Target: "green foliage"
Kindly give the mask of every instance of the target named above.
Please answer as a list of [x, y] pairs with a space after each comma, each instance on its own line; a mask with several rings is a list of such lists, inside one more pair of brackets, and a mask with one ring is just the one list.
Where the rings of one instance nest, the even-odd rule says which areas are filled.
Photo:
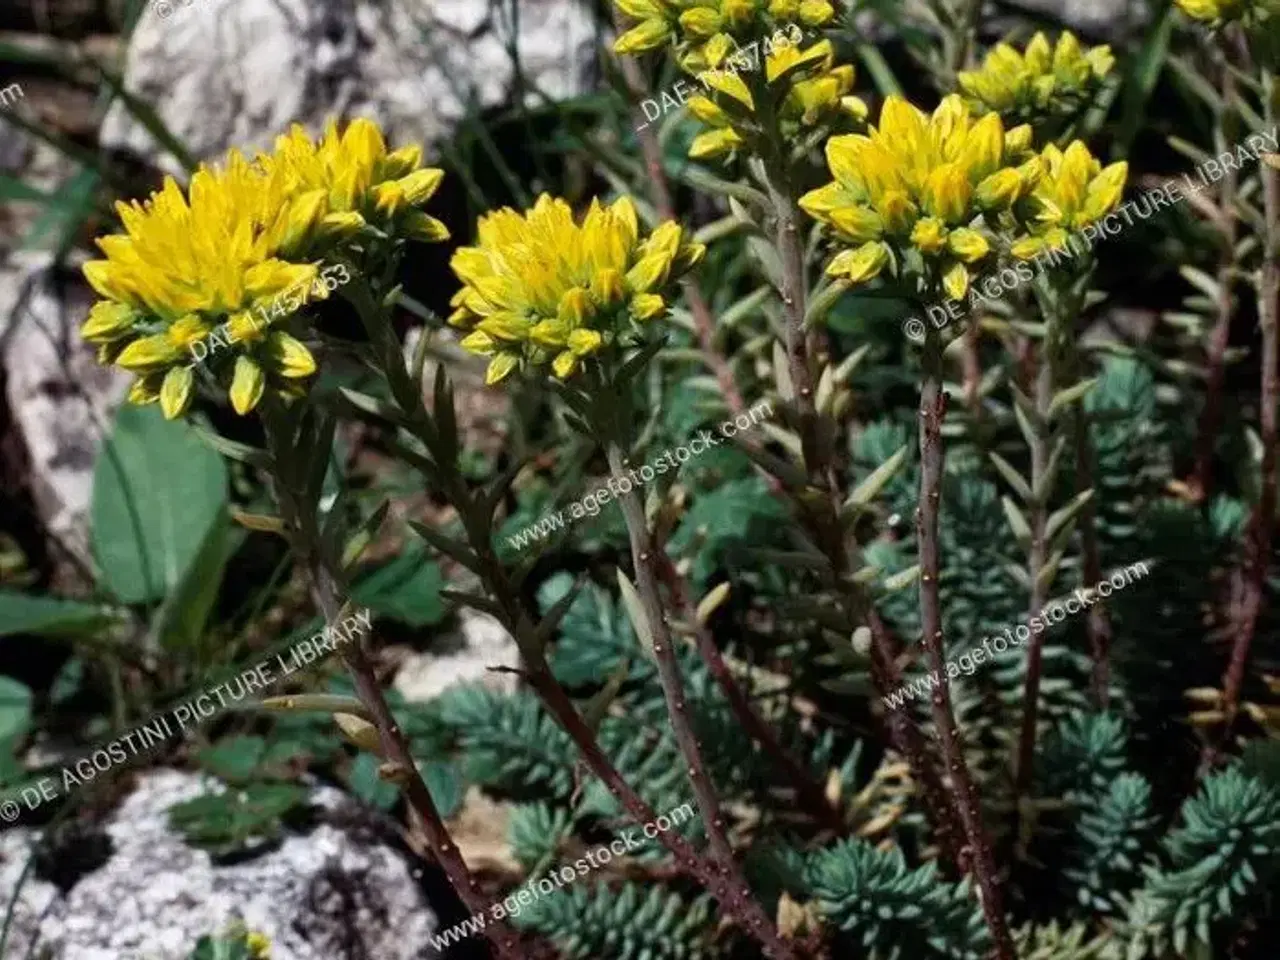
[[1157, 423], [1154, 379], [1150, 370], [1134, 358], [1107, 358], [1097, 383], [1085, 398], [1084, 405], [1091, 424], [1090, 435], [1094, 450], [1094, 483], [1097, 526], [1104, 565], [1127, 563], [1139, 558], [1137, 540], [1141, 512], [1158, 490], [1158, 485], [1168, 474], [1168, 465], [1162, 461], [1159, 429]]
[[352, 596], [357, 603], [370, 608], [378, 615], [393, 618], [413, 627], [424, 627], [436, 624], [445, 618], [446, 611], [440, 592], [444, 584], [439, 567], [428, 555], [424, 545], [416, 540], [393, 560], [361, 578], [353, 587]]
[[1240, 928], [1249, 912], [1274, 896], [1280, 871], [1280, 792], [1232, 767], [1206, 779], [1199, 793], [1184, 804], [1180, 823], [1163, 842], [1165, 856], [1161, 865], [1148, 867], [1145, 884], [1135, 895], [1126, 926], [1128, 937], [1127, 960], [1148, 956], [1159, 957], [1171, 947], [1180, 954], [1187, 954], [1191, 944], [1221, 945], [1229, 932]]
[[861, 840], [846, 840], [810, 856], [806, 879], [821, 914], [863, 948], [872, 949], [882, 960], [912, 960], [917, 957], [956, 960], [982, 960], [991, 948], [990, 935], [977, 902], [967, 884], [951, 884], [939, 878], [932, 863], [911, 870], [899, 849], [880, 850]]
[[691, 580], [697, 590], [705, 589], [713, 573], [731, 561], [734, 551], [746, 546], [760, 547], [771, 545], [786, 511], [775, 498], [768, 496], [765, 482], [758, 476], [726, 481], [712, 491], [697, 495], [670, 540], [669, 548], [674, 556], [694, 556]]
[[704, 896], [689, 900], [663, 886], [625, 883], [617, 891], [597, 882], [576, 884], [533, 900], [515, 921], [552, 939], [568, 960], [697, 960], [713, 956], [711, 937], [716, 921], [709, 899]]
[[221, 456], [203, 443], [186, 423], [165, 421], [156, 407], [121, 406], [95, 473], [91, 522], [92, 548], [104, 582], [120, 602], [133, 604], [159, 600], [180, 584], [212, 529], [224, 513], [228, 497], [227, 469]]
[[555, 857], [560, 843], [570, 830], [571, 818], [567, 810], [555, 807], [543, 802], [516, 805], [512, 810], [508, 831], [508, 837], [514, 855], [525, 868], [531, 871], [540, 863], [549, 862]]
[[22, 634], [49, 636], [74, 635], [91, 632], [109, 620], [111, 611], [99, 605], [0, 590], [0, 637]]
[[1076, 885], [1076, 897], [1080, 904], [1101, 914], [1113, 912], [1118, 897], [1135, 886], [1140, 876], [1141, 860], [1147, 849], [1157, 820], [1152, 811], [1151, 786], [1140, 774], [1124, 773], [1119, 776], [1100, 794], [1083, 800], [1076, 825], [1076, 838], [1064, 876]]
[[531, 790], [541, 790], [560, 800], [567, 799], [575, 787], [574, 772], [577, 753], [571, 741], [530, 691], [505, 696], [477, 685], [452, 688], [441, 697], [438, 707], [441, 719], [455, 730], [463, 753], [463, 767], [468, 778], [478, 783], [519, 794]]
[[187, 841], [222, 857], [261, 847], [276, 840], [283, 833], [285, 816], [305, 803], [307, 792], [303, 787], [286, 783], [254, 782], [219, 793], [211, 793], [174, 805], [169, 812], [171, 824], [183, 834]]

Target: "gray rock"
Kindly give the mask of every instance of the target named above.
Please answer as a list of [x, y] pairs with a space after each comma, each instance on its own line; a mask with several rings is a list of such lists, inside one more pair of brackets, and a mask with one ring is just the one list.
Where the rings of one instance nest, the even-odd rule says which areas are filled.
[[[393, 4], [364, 0], [154, 0], [131, 38], [125, 75], [128, 89], [155, 108], [174, 135], [197, 157], [210, 158], [233, 146], [264, 148], [294, 121], [315, 131], [334, 113], [376, 117], [392, 141], [435, 141], [447, 136], [469, 109], [487, 109], [509, 101], [514, 71], [508, 51], [511, 29], [506, 17], [511, 6], [480, 0], [402, 0]], [[527, 86], [557, 98], [584, 91], [595, 41], [590, 11], [574, 0], [520, 0], [516, 41]], [[129, 149], [174, 171], [177, 164], [118, 103], [106, 116], [101, 136], [103, 146]]]
[[1016, 0], [1014, 5], [1030, 13], [1060, 21], [1068, 28], [1083, 33], [1089, 37], [1115, 41], [1147, 20], [1149, 16], [1147, 0]]
[[[64, 896], [52, 884], [27, 878], [16, 905], [14, 935], [4, 955], [21, 958], [33, 940], [55, 960], [185, 960], [201, 936], [222, 931], [237, 919], [272, 938], [272, 960], [431, 960], [440, 956], [428, 939], [438, 928], [436, 916], [423, 900], [414, 875], [415, 868], [397, 851], [359, 835], [360, 831], [323, 822], [307, 835], [287, 837], [279, 847], [247, 862], [215, 866], [207, 853], [190, 847], [167, 823], [168, 807], [204, 792], [199, 775], [159, 769], [142, 775], [136, 788], [104, 825], [114, 849], [106, 864], [80, 878]], [[0, 892], [16, 890], [33, 837], [31, 831], [16, 830], [0, 835]], [[353, 802], [338, 791], [323, 786], [314, 791], [311, 802], [337, 814], [355, 812]]]
[[49, 533], [88, 562], [87, 517], [91, 500], [94, 462], [116, 406], [126, 393], [130, 377], [118, 369], [97, 365], [93, 348], [81, 340], [77, 332], [92, 302], [92, 291], [76, 277], [67, 277], [59, 285], [48, 253], [17, 254], [0, 264], [0, 364], [3, 368], [8, 406], [29, 455], [34, 501]]
[[478, 683], [503, 692], [514, 692], [517, 677], [514, 673], [492, 670], [496, 667], [517, 668], [521, 662], [514, 638], [492, 616], [465, 608], [459, 611], [459, 627], [455, 634], [433, 640], [433, 651], [409, 655], [395, 676], [394, 687], [409, 701], [429, 700], [454, 685]]

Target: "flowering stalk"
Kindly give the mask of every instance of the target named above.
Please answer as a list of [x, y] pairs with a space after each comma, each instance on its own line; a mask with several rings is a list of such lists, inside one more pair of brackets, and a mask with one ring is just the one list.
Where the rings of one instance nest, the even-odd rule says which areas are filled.
[[[767, 721], [759, 715], [727, 666], [711, 634], [698, 620], [685, 578], [681, 576], [663, 546], [656, 551], [663, 579], [694, 634], [698, 651], [713, 677], [724, 692], [732, 710], [744, 729], [786, 774], [795, 787], [799, 800], [816, 819], [839, 833], [843, 833], [843, 821], [838, 810], [828, 803], [819, 784], [786, 750]], [[704, 360], [715, 376], [730, 413], [743, 413], [745, 406], [730, 367], [715, 343], [714, 320], [707, 302], [693, 277], [684, 277], [681, 283], [691, 313]], [[662, 163], [662, 151], [654, 127], [646, 125], [637, 134], [645, 161], [655, 207], [661, 219], [675, 219], [675, 210]], [[638, 64], [632, 57], [618, 56], [619, 67], [633, 95], [642, 100], [649, 94]], [[615, 18], [621, 30], [621, 13], [615, 10]]]
[[819, 822], [839, 835], [844, 835], [845, 825], [840, 810], [828, 802], [822, 788], [805, 768], [792, 757], [767, 721], [758, 713], [721, 654], [709, 629], [701, 622], [688, 591], [687, 583], [662, 547], [655, 550], [659, 574], [694, 636], [696, 647], [711, 674], [721, 688], [743, 729], [754, 739], [786, 775], [788, 780], [794, 786], [799, 803]]
[[[1280, 322], [1280, 170], [1265, 164], [1262, 171], [1264, 202], [1264, 251], [1257, 289], [1262, 348], [1260, 396], [1261, 486], [1258, 503], [1252, 518], [1251, 533], [1243, 596], [1236, 625], [1236, 636], [1229, 664], [1223, 680], [1224, 742], [1229, 738], [1237, 715], [1249, 652], [1261, 607], [1271, 555], [1272, 538], [1277, 501], [1277, 445], [1280, 441], [1277, 419], [1277, 406], [1280, 402], [1280, 368], [1278, 326]], [[1264, 126], [1269, 129], [1276, 125], [1280, 112], [1277, 102], [1280, 92], [1275, 73], [1269, 69], [1263, 69]], [[1207, 759], [1213, 759], [1213, 751], [1207, 751]]]
[[[594, 732], [552, 672], [544, 650], [567, 605], [536, 622], [528, 612], [517, 587], [493, 548], [492, 514], [515, 474], [508, 474], [493, 491], [472, 491], [457, 462], [459, 443], [451, 391], [439, 370], [434, 392], [435, 414], [427, 411], [420, 384], [405, 369], [388, 316], [365, 282], [352, 283], [346, 294], [357, 311], [375, 347], [373, 353], [379, 373], [386, 378], [395, 401], [394, 414], [383, 422], [414, 441], [398, 443], [401, 454], [418, 468], [435, 492], [446, 498], [462, 520], [467, 540], [459, 541], [419, 524], [414, 528], [431, 545], [476, 574], [487, 595], [463, 595], [464, 600], [496, 617], [513, 636], [524, 662], [523, 677], [581, 753], [584, 761], [636, 824], [652, 823], [658, 815], [624, 778], [600, 747]], [[773, 938], [782, 950], [768, 954], [786, 960], [795, 956], [771, 928], [745, 885], [735, 884], [722, 867], [710, 862], [676, 831], [663, 831], [655, 838], [671, 853], [680, 869], [700, 882], [757, 939]], [[370, 413], [374, 404], [363, 397], [357, 401]], [[763, 935], [756, 930], [763, 920]]]
[[748, 929], [763, 945], [768, 956], [781, 959], [796, 957], [793, 948], [782, 939], [754, 897], [734, 858], [734, 852], [728, 840], [718, 798], [702, 759], [700, 745], [689, 718], [687, 695], [672, 641], [667, 613], [663, 608], [658, 588], [659, 549], [655, 544], [645, 516], [643, 504], [628, 479], [626, 457], [616, 431], [608, 442], [607, 457], [614, 480], [629, 482], [619, 499], [628, 530], [637, 589], [644, 614], [645, 624], [636, 623], [637, 633], [649, 632], [641, 641], [649, 643], [657, 668], [675, 738], [688, 766], [687, 772], [709, 839], [713, 857], [730, 886], [739, 889], [739, 906], [746, 911]]
[[[1218, 293], [1217, 313], [1207, 349], [1205, 398], [1198, 426], [1195, 467], [1190, 484], [1192, 496], [1202, 501], [1208, 498], [1211, 485], [1212, 461], [1221, 418], [1221, 403], [1225, 380], [1225, 356], [1229, 343], [1231, 319], [1234, 309], [1233, 289], [1237, 270], [1238, 216], [1236, 206], [1238, 175], [1234, 168], [1228, 166], [1223, 170], [1216, 221], [1220, 232], [1222, 249], [1217, 277]], [[1220, 153], [1234, 142], [1236, 83], [1233, 67], [1224, 53], [1222, 60], [1222, 108], [1216, 117], [1215, 146]]]
[[967, 766], [951, 700], [947, 675], [939, 587], [940, 561], [938, 528], [943, 460], [941, 429], [947, 399], [943, 388], [943, 347], [937, 332], [928, 326], [923, 351], [923, 376], [919, 409], [920, 483], [916, 521], [920, 568], [920, 600], [923, 641], [932, 672], [944, 680], [933, 686], [931, 706], [945, 764], [957, 796], [957, 805], [981, 898], [981, 907], [995, 943], [995, 956], [1000, 960], [1017, 960], [1002, 902], [1002, 893], [991, 844], [982, 821], [981, 806]]
[[[352, 677], [358, 697], [368, 712], [378, 733], [384, 759], [390, 764], [390, 778], [401, 786], [410, 805], [420, 819], [429, 847], [464, 904], [475, 916], [485, 914], [489, 906], [451, 836], [417, 768], [403, 734], [388, 705], [368, 657], [366, 635], [355, 643], [342, 646], [342, 657]], [[291, 479], [301, 474], [290, 466], [295, 456], [295, 443], [273, 398], [267, 398], [263, 404], [262, 417], [273, 465], [272, 477], [281, 511], [295, 549], [310, 574], [314, 598], [327, 623], [336, 623], [342, 619], [342, 597], [347, 593], [336, 565], [326, 556], [317, 516], [303, 507], [308, 498], [297, 491]], [[512, 929], [498, 919], [485, 924], [484, 933], [503, 960], [526, 960], [527, 956]], [[328, 450], [312, 451], [327, 464]], [[301, 471], [310, 472], [311, 465], [301, 465]]]
[[[681, 283], [693, 320], [704, 361], [716, 378], [728, 407], [732, 414], [743, 413], [745, 406], [730, 365], [715, 343], [715, 323], [709, 306], [694, 277], [684, 277]], [[675, 220], [676, 212], [662, 160], [662, 149], [655, 126], [646, 124], [637, 134], [656, 212], [661, 220]], [[626, 84], [634, 97], [643, 102], [650, 94], [637, 61], [629, 56], [615, 55]], [[615, 24], [621, 32], [624, 26], [621, 11], [614, 9]]]

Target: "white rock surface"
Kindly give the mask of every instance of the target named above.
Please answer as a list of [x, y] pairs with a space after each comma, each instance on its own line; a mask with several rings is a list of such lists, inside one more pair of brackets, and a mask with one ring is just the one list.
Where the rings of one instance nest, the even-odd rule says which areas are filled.
[[409, 701], [430, 700], [452, 686], [470, 683], [481, 683], [493, 689], [508, 692], [514, 692], [517, 678], [515, 674], [491, 669], [497, 667], [517, 668], [521, 660], [514, 639], [496, 619], [489, 615], [464, 608], [459, 611], [459, 628], [455, 634], [433, 640], [434, 651], [413, 654], [404, 661], [395, 678], [394, 687]]
[[[199, 776], [169, 769], [143, 774], [134, 793], [116, 810], [105, 826], [114, 848], [106, 864], [80, 878], [65, 896], [53, 884], [29, 878], [22, 887], [6, 957], [24, 957], [34, 935], [38, 938], [35, 955], [57, 960], [185, 960], [201, 936], [226, 929], [236, 919], [272, 938], [272, 960], [434, 960], [440, 956], [426, 939], [437, 929], [437, 919], [421, 895], [411, 866], [399, 852], [344, 828], [322, 823], [306, 836], [290, 836], [276, 849], [247, 862], [216, 867], [205, 852], [191, 848], [167, 824], [167, 808], [203, 792]], [[6, 904], [24, 868], [32, 831], [14, 830], [0, 834], [0, 889]], [[335, 812], [351, 808], [352, 801], [324, 786], [313, 793], [312, 802]]]
[[92, 292], [75, 276], [56, 277], [50, 266], [51, 256], [43, 253], [18, 254], [0, 264], [0, 365], [3, 369], [8, 405], [30, 457], [34, 503], [50, 533], [88, 562], [87, 516], [91, 500], [94, 461], [115, 407], [126, 392], [131, 378], [118, 369], [98, 366], [92, 348], [81, 340], [77, 332], [92, 302]]
[[[125, 81], [131, 91], [155, 107], [160, 117], [197, 158], [212, 158], [231, 146], [265, 147], [293, 121], [317, 131], [329, 115], [343, 113], [376, 117], [393, 141], [434, 141], [449, 135], [472, 101], [480, 110], [505, 104], [511, 95], [514, 71], [507, 50], [511, 38], [510, 3], [478, 0], [154, 0], [131, 39]], [[520, 0], [516, 38], [526, 85], [558, 99], [584, 91], [595, 59], [592, 15], [578, 0]], [[107, 116], [101, 135], [103, 146], [129, 149], [175, 171], [177, 167], [126, 109], [118, 105]]]

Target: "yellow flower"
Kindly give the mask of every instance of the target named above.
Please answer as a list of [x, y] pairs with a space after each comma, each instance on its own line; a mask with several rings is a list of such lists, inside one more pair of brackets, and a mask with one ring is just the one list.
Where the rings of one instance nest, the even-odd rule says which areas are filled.
[[1064, 152], [1051, 144], [1040, 155], [1042, 174], [1028, 199], [1015, 207], [1015, 213], [1027, 232], [1011, 249], [1016, 258], [1029, 259], [1047, 247], [1061, 247], [1070, 231], [1078, 231], [1101, 220], [1116, 209], [1121, 199], [1128, 172], [1127, 162], [1118, 162], [1104, 168], [1081, 141], [1073, 141]]
[[284, 189], [319, 198], [320, 209], [314, 239], [320, 242], [348, 237], [369, 221], [391, 234], [408, 222], [427, 220], [430, 224], [411, 227], [425, 239], [445, 239], [448, 235], [444, 225], [418, 210], [432, 197], [444, 176], [441, 170], [421, 167], [422, 149], [413, 145], [389, 153], [380, 129], [368, 119], [357, 118], [340, 134], [336, 121], [328, 122], [323, 137], [315, 141], [301, 125], [294, 125], [287, 134], [277, 138], [273, 152], [258, 159], [270, 179]]
[[248, 932], [245, 938], [245, 944], [253, 960], [269, 960], [270, 956], [271, 942], [269, 937], [259, 932]]
[[523, 214], [505, 207], [480, 219], [477, 245], [458, 249], [450, 264], [464, 286], [454, 297], [450, 323], [470, 331], [460, 344], [468, 351], [491, 358], [486, 380], [495, 384], [520, 367], [530, 371], [549, 365], [559, 379], [569, 378], [589, 357], [609, 358], [628, 345], [625, 334], [666, 311], [664, 294], [678, 277], [702, 259], [704, 247], [688, 240], [679, 224], [665, 221], [646, 237], [641, 235], [634, 205], [626, 196], [605, 207], [595, 200], [579, 223], [566, 202], [544, 194]]
[[763, 74], [783, 138], [791, 139], [821, 122], [854, 120], [861, 124], [867, 112], [865, 103], [850, 94], [854, 83], [854, 67], [835, 64], [832, 43], [826, 39], [808, 44], [806, 38], [833, 20], [837, 8], [828, 0], [614, 0], [616, 7], [637, 22], [614, 43], [616, 52], [633, 55], [671, 45], [680, 66], [704, 85], [701, 106], [690, 111], [712, 129], [697, 136], [690, 147], [690, 157], [707, 159], [750, 147], [761, 132], [757, 116], [756, 81]]
[[1043, 33], [1037, 33], [1022, 53], [1006, 43], [999, 44], [988, 53], [979, 69], [961, 72], [958, 77], [959, 85], [975, 112], [994, 112], [1010, 119], [1042, 119], [1050, 116], [1075, 114], [1093, 98], [1115, 62], [1108, 45], [1083, 50], [1074, 34], [1065, 31], [1053, 47]]
[[418, 208], [438, 189], [441, 173], [421, 168], [421, 148], [411, 146], [388, 154], [381, 132], [368, 120], [356, 120], [340, 136], [333, 122], [322, 141], [314, 144], [298, 126], [277, 141], [275, 152], [251, 161], [234, 149], [220, 165], [199, 167], [186, 191], [171, 178], [146, 200], [116, 205], [125, 232], [97, 240], [105, 258], [86, 263], [83, 274], [102, 299], [92, 307], [80, 333], [99, 347], [99, 361], [116, 364], [140, 377], [129, 394], [133, 403], [159, 402], [166, 417], [180, 417], [192, 403], [199, 366], [230, 391], [237, 412], [251, 411], [267, 388], [292, 397], [317, 365], [303, 342], [275, 328], [290, 322], [305, 305], [330, 295], [321, 270], [322, 258], [371, 222], [395, 236], [438, 239], [448, 232]]
[[1250, 0], [1176, 0], [1177, 6], [1190, 17], [1196, 20], [1217, 25], [1225, 21], [1239, 19], [1250, 5]]
[[952, 289], [967, 288], [970, 269], [989, 254], [990, 244], [979, 228], [985, 215], [1007, 210], [1027, 186], [1022, 172], [1006, 165], [1004, 126], [996, 113], [974, 120], [962, 98], [952, 94], [929, 116], [899, 97], [889, 97], [882, 108], [879, 124], [860, 134], [831, 137], [826, 146], [827, 161], [834, 181], [801, 197], [800, 207], [829, 228], [843, 249], [828, 268], [858, 284], [870, 280], [891, 264], [902, 265], [922, 256], [931, 273], [926, 282], [944, 282]]

